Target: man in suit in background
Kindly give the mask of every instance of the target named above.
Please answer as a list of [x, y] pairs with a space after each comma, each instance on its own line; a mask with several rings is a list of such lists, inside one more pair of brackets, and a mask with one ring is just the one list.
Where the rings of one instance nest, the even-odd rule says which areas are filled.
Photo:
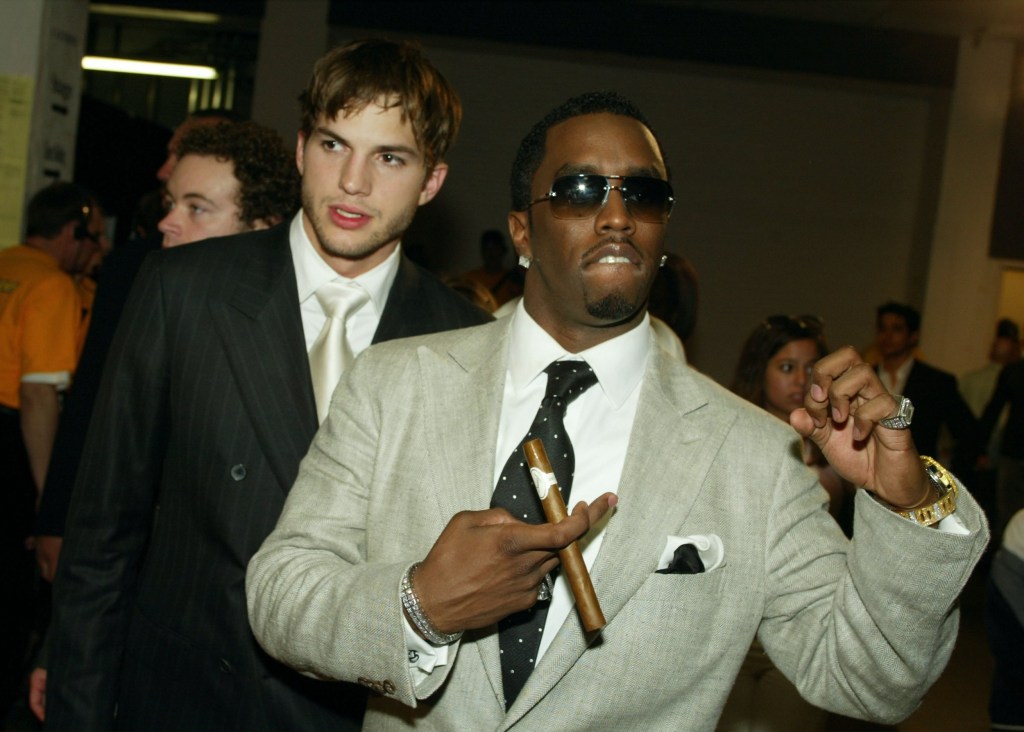
[[[510, 234], [527, 272], [523, 299], [512, 316], [478, 328], [377, 346], [362, 355], [339, 385], [329, 415], [302, 464], [277, 526], [250, 564], [247, 582], [251, 623], [263, 647], [296, 669], [372, 688], [365, 729], [713, 729], [754, 635], [810, 702], [850, 715], [894, 721], [910, 713], [945, 665], [956, 634], [955, 598], [986, 543], [985, 519], [966, 491], [952, 492], [953, 478], [941, 467], [929, 478], [905, 428], [890, 418], [896, 402], [850, 348], [818, 361], [806, 405], [791, 414], [792, 426], [815, 441], [842, 476], [869, 489], [858, 495], [854, 542], [849, 544], [825, 510], [825, 493], [792, 450], [793, 431], [654, 346], [645, 307], [662, 255], [673, 199], [661, 146], [636, 106], [615, 94], [593, 93], [571, 99], [539, 122], [523, 141], [513, 168]], [[542, 433], [560, 486], [578, 504], [566, 521], [541, 524], [518, 440]], [[585, 632], [563, 575], [549, 583], [559, 549], [579, 538], [607, 623], [600, 632]], [[939, 530], [928, 526], [941, 499]]]
[[[35, 528], [36, 560], [43, 578], [52, 583], [59, 558], [70, 497], [77, 473], [104, 363], [132, 284], [145, 256], [160, 245], [156, 224], [164, 215], [155, 216], [153, 209], [161, 209], [162, 191], [152, 191], [141, 197], [136, 209], [133, 235], [104, 258], [98, 281], [90, 322], [72, 389], [65, 399]], [[156, 173], [156, 178], [163, 183], [167, 181], [178, 160], [178, 146], [185, 133], [199, 127], [233, 120], [233, 115], [223, 110], [202, 110], [191, 115], [176, 128], [168, 144], [168, 156]]]
[[[300, 204], [300, 182], [293, 155], [275, 130], [252, 123], [222, 120], [218, 123], [194, 124], [176, 140], [176, 165], [166, 182], [164, 214], [158, 225], [164, 234], [164, 246], [177, 246], [215, 237], [269, 228], [294, 215]], [[36, 536], [37, 558], [44, 578], [51, 583], [57, 566], [71, 494], [98, 382], [104, 351], [93, 350], [82, 387], [87, 392], [79, 396], [77, 379], [69, 413], [70, 425], [62, 423], [51, 464], [52, 479], [48, 477], [36, 529], [45, 533]], [[44, 651], [30, 680], [29, 706], [41, 720], [45, 714], [44, 703], [47, 675]], [[94, 349], [110, 343], [107, 335], [88, 341]], [[102, 315], [117, 320], [108, 300]]]
[[894, 302], [888, 302], [878, 307], [876, 317], [876, 343], [879, 359], [877, 370], [883, 384], [891, 394], [905, 396], [916, 406], [910, 430], [916, 446], [924, 454], [937, 455], [941, 428], [945, 426], [956, 442], [952, 454], [953, 468], [963, 473], [972, 469], [979, 449], [977, 421], [958, 390], [955, 376], [916, 359], [913, 355], [919, 343], [921, 320], [920, 313], [910, 305]]
[[[184, 134], [175, 133], [175, 166], [165, 182], [164, 215], [158, 219], [166, 247], [273, 226], [294, 214], [300, 204], [299, 179], [293, 158], [276, 131], [250, 122], [237, 122], [205, 116], [202, 124], [183, 122]], [[81, 366], [59, 428], [36, 527], [37, 558], [44, 579], [52, 582], [60, 552], [68, 507], [104, 360], [131, 283], [149, 247], [132, 241], [124, 258], [116, 256], [113, 285], [105, 275], [95, 331], [90, 327]]]
[[[47, 727], [53, 729], [283, 730], [358, 729], [365, 701], [360, 690], [304, 677], [272, 660], [259, 649], [247, 626], [243, 588], [246, 562], [272, 528], [318, 423], [318, 403], [331, 395], [323, 377], [346, 351], [357, 352], [374, 342], [479, 323], [487, 318], [401, 255], [400, 240], [418, 208], [438, 194], [447, 172], [444, 156], [457, 131], [462, 109], [453, 88], [414, 46], [369, 39], [332, 50], [318, 61], [304, 97], [295, 159], [302, 177], [302, 209], [291, 221], [272, 228], [165, 250], [148, 258], [136, 282], [108, 360], [72, 502], [55, 589], [55, 612], [50, 641]], [[356, 293], [347, 319], [332, 312], [331, 292]]]

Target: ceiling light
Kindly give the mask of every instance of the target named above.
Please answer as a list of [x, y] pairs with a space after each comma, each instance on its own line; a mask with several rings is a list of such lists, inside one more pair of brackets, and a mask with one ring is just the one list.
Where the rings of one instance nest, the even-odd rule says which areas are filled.
[[216, 79], [219, 75], [215, 68], [207, 66], [152, 62], [138, 60], [91, 56], [84, 56], [81, 65], [84, 70], [103, 71], [184, 78], [207, 79]]
[[215, 13], [152, 8], [134, 7], [121, 5], [98, 3], [92, 3], [89, 7], [90, 13], [142, 19], [172, 21], [186, 22], [206, 24], [219, 24], [224, 16]]

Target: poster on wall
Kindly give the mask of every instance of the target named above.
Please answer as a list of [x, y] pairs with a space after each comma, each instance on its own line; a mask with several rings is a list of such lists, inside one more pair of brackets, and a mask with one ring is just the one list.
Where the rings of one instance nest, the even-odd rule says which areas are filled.
[[81, 61], [84, 52], [88, 18], [88, 0], [48, 0], [42, 21], [41, 38], [29, 154], [29, 165], [26, 178], [26, 197], [55, 180], [72, 180], [74, 173], [74, 150], [80, 106], [82, 79]]
[[13, 246], [21, 241], [21, 225], [23, 210], [24, 183], [26, 176], [34, 81], [28, 77], [0, 74], [0, 140], [4, 141], [0, 148], [0, 247]]

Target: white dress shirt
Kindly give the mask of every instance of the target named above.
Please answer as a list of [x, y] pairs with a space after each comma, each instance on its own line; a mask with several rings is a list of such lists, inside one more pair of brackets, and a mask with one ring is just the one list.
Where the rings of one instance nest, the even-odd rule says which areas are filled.
[[[573, 445], [576, 465], [571, 494], [567, 502], [569, 510], [580, 501], [591, 502], [606, 492], [617, 492], [639, 398], [643, 376], [654, 337], [646, 315], [640, 324], [626, 333], [577, 354], [570, 354], [535, 322], [520, 303], [514, 312], [510, 335], [510, 353], [504, 388], [492, 479], [493, 486], [509, 456], [528, 431], [544, 396], [547, 378], [543, 371], [551, 362], [562, 359], [583, 359], [592, 367], [599, 382], [568, 405], [564, 423]], [[434, 666], [448, 663], [450, 646], [436, 648], [427, 643], [405, 622], [405, 632], [410, 653], [410, 672], [413, 683], [423, 681]], [[574, 600], [564, 576], [560, 574], [556, 581], [537, 658], [539, 662], [574, 605]], [[592, 566], [602, 542], [608, 515], [579, 543], [588, 569]]]
[[909, 357], [896, 370], [892, 375], [880, 362], [877, 368], [877, 372], [882, 383], [891, 395], [903, 395], [909, 375], [915, 361], [914, 357]]
[[321, 257], [307, 236], [303, 223], [303, 214], [300, 210], [292, 220], [289, 232], [289, 239], [295, 271], [301, 315], [307, 352], [323, 328], [327, 316], [315, 296], [316, 290], [328, 281], [355, 282], [368, 292], [370, 297], [366, 304], [350, 315], [346, 321], [345, 335], [352, 353], [356, 356], [370, 345], [376, 331], [392, 285], [397, 274], [400, 258], [400, 244], [384, 262], [353, 279], [338, 274]]

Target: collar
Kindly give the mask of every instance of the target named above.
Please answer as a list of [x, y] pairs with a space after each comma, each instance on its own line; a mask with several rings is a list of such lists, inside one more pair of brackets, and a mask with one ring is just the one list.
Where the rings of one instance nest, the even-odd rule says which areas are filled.
[[295, 270], [298, 293], [300, 304], [313, 297], [318, 288], [329, 281], [357, 282], [368, 292], [377, 312], [382, 313], [399, 266], [401, 251], [400, 243], [384, 262], [355, 278], [348, 278], [338, 274], [322, 259], [307, 236], [303, 223], [303, 213], [301, 209], [292, 220], [289, 230], [289, 241]]
[[637, 326], [623, 334], [577, 354], [570, 354], [536, 323], [520, 301], [512, 316], [509, 365], [508, 369], [512, 387], [518, 392], [540, 375], [551, 362], [561, 359], [584, 360], [595, 370], [601, 388], [606, 396], [618, 409], [641, 381], [651, 346], [651, 330], [647, 313]]
[[[916, 360], [912, 354], [893, 372], [893, 377], [897, 383], [905, 381]], [[876, 369], [877, 373], [885, 375], [887, 379], [890, 373], [884, 366], [883, 362], [879, 361]]]
[[31, 244], [24, 243], [21, 246], [28, 257], [37, 260], [38, 262], [54, 269], [60, 269], [58, 258], [50, 252]]

